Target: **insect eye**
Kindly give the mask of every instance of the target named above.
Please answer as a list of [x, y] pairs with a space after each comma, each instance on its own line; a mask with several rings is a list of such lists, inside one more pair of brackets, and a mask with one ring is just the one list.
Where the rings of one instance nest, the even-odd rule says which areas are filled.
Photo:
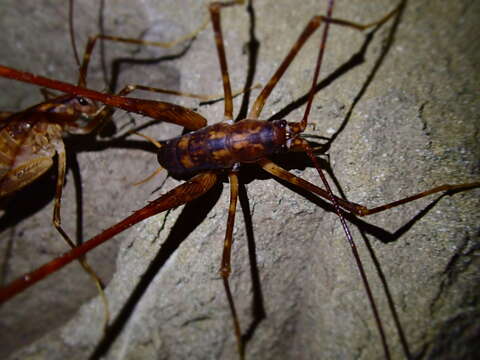
[[78, 100], [79, 104], [83, 106], [89, 105], [88, 104], [88, 103], [87, 99], [83, 98], [84, 97], [79, 97]]

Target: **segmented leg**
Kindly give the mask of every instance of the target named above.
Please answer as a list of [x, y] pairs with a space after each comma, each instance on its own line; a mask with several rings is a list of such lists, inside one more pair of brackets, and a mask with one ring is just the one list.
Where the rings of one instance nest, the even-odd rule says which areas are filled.
[[[313, 151], [306, 140], [302, 139], [298, 139], [305, 152], [311, 160], [319, 175], [327, 191], [329, 200], [330, 200], [343, 228], [346, 238], [349, 244], [358, 269], [366, 292], [368, 297], [375, 320], [381, 339], [386, 359], [390, 359], [390, 351], [386, 341], [386, 337], [382, 322], [379, 313], [378, 308], [369, 284], [365, 270], [349, 228], [344, 216], [336, 199]], [[319, 68], [318, 63], [319, 65], [323, 51], [324, 41], [322, 44], [317, 64], [317, 71]], [[310, 92], [314, 91], [315, 86], [313, 86]], [[327, 32], [328, 26], [326, 27], [325, 33]]]
[[177, 207], [193, 200], [204, 194], [214, 186], [218, 179], [218, 174], [215, 172], [204, 172], [194, 177], [190, 180], [171, 190], [159, 198], [151, 202], [146, 206], [136, 211], [131, 215], [88, 241], [76, 247], [32, 272], [21, 277], [0, 290], [0, 303], [5, 301], [52, 273], [59, 270], [66, 265], [84, 255], [92, 249], [100, 245], [114, 236], [143, 220], [167, 210]]
[[233, 99], [226, 57], [221, 26], [220, 12], [221, 8], [244, 4], [244, 0], [235, 0], [237, 1], [221, 2], [213, 2], [209, 7], [213, 27], [216, 46], [221, 70], [225, 101], [224, 117], [229, 120], [233, 120]]
[[207, 122], [205, 118], [199, 114], [193, 111], [178, 105], [164, 102], [125, 97], [103, 93], [56, 80], [49, 79], [41, 76], [0, 65], [0, 76], [12, 79], [49, 88], [98, 101], [110, 106], [120, 108], [126, 111], [136, 113], [156, 119], [160, 119], [169, 122], [182, 126], [190, 130], [195, 130], [204, 127]]
[[[238, 176], [233, 170], [229, 175], [231, 189], [230, 196], [230, 204], [228, 214], [227, 224], [220, 273], [222, 277], [226, 295], [232, 316], [233, 325], [237, 343], [237, 347], [240, 358], [243, 359], [245, 353], [240, 324], [234, 302], [229, 283], [229, 278], [231, 271], [231, 249], [233, 242], [233, 229], [236, 209], [238, 196]], [[224, 112], [225, 119], [229, 120], [233, 120], [233, 99], [223, 38], [221, 23], [220, 10], [225, 7], [243, 4], [243, 0], [238, 1], [223, 2], [213, 2], [209, 7], [219, 62], [221, 70], [225, 101]]]
[[231, 312], [235, 334], [237, 342], [237, 346], [240, 357], [242, 360], [244, 357], [244, 345], [239, 321], [229, 283], [229, 278], [231, 271], [231, 251], [233, 243], [233, 230], [238, 197], [238, 175], [233, 171], [229, 173], [230, 187], [230, 201], [224, 244], [220, 270], [220, 274], [222, 277], [227, 298]]
[[[58, 156], [58, 175], [57, 179], [53, 217], [53, 223], [55, 227], [70, 247], [74, 248], [75, 244], [70, 238], [61, 226], [61, 217], [60, 213], [62, 192], [65, 179], [66, 165], [66, 159], [64, 143], [60, 140], [55, 143]], [[147, 42], [145, 41], [111, 37], [99, 35], [89, 40], [84, 56], [84, 60], [79, 72], [79, 86], [86, 86], [86, 76], [91, 53], [98, 38], [102, 38], [108, 40], [165, 47], [171, 47], [181, 42], [192, 38], [206, 26], [208, 22], [204, 22], [204, 24], [195, 31], [175, 41], [168, 43]], [[108, 303], [103, 290], [103, 285], [99, 277], [89, 265], [83, 257], [78, 260], [84, 269], [94, 280], [105, 306], [105, 325], [108, 325], [109, 317]], [[108, 119], [111, 112], [103, 108], [98, 114], [86, 127], [79, 129], [78, 133], [88, 133], [97, 128]], [[187, 120], [186, 127], [195, 128], [203, 127], [206, 123], [203, 118], [193, 115]], [[42, 78], [31, 74], [19, 72], [2, 66], [5, 73], [10, 74], [14, 74], [25, 79], [37, 79]], [[180, 119], [182, 115], [173, 109], [174, 105], [170, 106], [165, 104], [165, 111], [170, 111], [172, 117]], [[46, 99], [55, 97], [51, 92], [47, 90], [42, 90]], [[74, 49], [77, 59], [76, 49], [74, 44], [73, 27], [73, 23], [70, 24], [71, 34]], [[73, 2], [70, 2], [70, 18], [72, 22]], [[135, 89], [130, 87], [122, 91], [123, 95]], [[57, 90], [65, 91], [66, 89], [61, 83]], [[156, 104], [152, 104], [153, 109]]]
[[[356, 262], [366, 291], [368, 296], [381, 338], [386, 358], [390, 358], [389, 348], [387, 346], [385, 334], [375, 301], [371, 290], [360, 258], [355, 243], [352, 238], [350, 231], [340, 210], [340, 207], [357, 215], [362, 216], [373, 214], [407, 203], [438, 192], [454, 192], [467, 190], [473, 188], [480, 187], [480, 182], [465, 184], [451, 185], [447, 184], [383, 205], [370, 209], [360, 205], [340, 199], [334, 196], [327, 183], [308, 143], [304, 142], [304, 147], [306, 152], [309, 156], [322, 179], [328, 191], [326, 191], [294, 175], [267, 159], [263, 159], [258, 162], [264, 170], [290, 183], [306, 190], [314, 193], [332, 202], [334, 208], [340, 219]], [[409, 354], [408, 348], [405, 348], [406, 354]], [[396, 311], [391, 307], [392, 312]]]
[[[393, 16], [398, 11], [400, 7], [397, 7], [381, 19], [377, 21], [367, 24], [360, 24], [344, 20], [331, 18], [328, 16], [314, 16], [309, 22], [300, 36], [276, 71], [257, 98], [254, 103], [247, 117], [253, 119], [258, 119], [265, 103], [268, 97], [297, 54], [309, 38], [319, 27], [323, 23], [334, 24], [349, 27], [358, 30], [364, 30], [377, 25], [381, 25]], [[319, 59], [315, 73], [313, 87], [315, 87], [323, 56], [323, 50], [325, 42], [325, 34], [322, 40], [323, 47], [321, 45]], [[303, 119], [301, 125], [304, 129], [306, 125], [306, 120], [308, 116], [309, 108], [308, 105]], [[314, 92], [310, 91], [310, 98], [313, 98]]]
[[[54, 226], [63, 238], [72, 249], [77, 246], [70, 238], [61, 225], [61, 217], [60, 213], [61, 205], [62, 193], [65, 180], [66, 168], [66, 156], [65, 147], [63, 141], [60, 139], [54, 143], [57, 154], [58, 169], [56, 185], [54, 209], [52, 222]], [[108, 301], [104, 291], [104, 284], [98, 275], [87, 262], [84, 255], [78, 259], [78, 260], [82, 267], [92, 278], [97, 288], [104, 305], [104, 327], [106, 328], [110, 319], [110, 314]]]
[[[319, 74], [330, 21], [333, 8], [333, 1], [330, 1], [327, 16], [316, 16], [309, 23], [280, 66], [257, 98], [247, 118], [257, 119], [266, 100], [277, 83], [304, 44], [310, 36], [323, 22], [327, 23], [320, 46], [313, 82], [309, 95], [309, 99], [303, 120], [297, 126], [296, 133], [302, 132], [306, 127], [309, 111], [313, 100], [315, 87]], [[225, 106], [224, 117], [229, 120], [233, 120], [233, 103], [231, 93], [231, 88], [221, 28], [220, 13], [221, 8], [235, 5], [239, 2], [229, 2], [225, 3], [215, 2], [210, 5], [210, 10], [220, 65], [221, 69], [225, 95]], [[241, 336], [241, 332], [235, 308], [228, 281], [230, 258], [231, 239], [227, 228], [225, 244], [224, 260], [221, 271], [224, 282], [226, 292], [232, 315], [240, 355], [242, 358], [244, 352]], [[319, 166], [308, 143], [304, 141], [301, 145], [311, 158], [314, 163], [323, 182], [327, 189], [325, 193], [333, 205], [337, 214], [342, 222], [342, 226], [351, 245], [353, 240], [345, 220], [343, 217], [335, 197], [329, 187], [328, 183]], [[380, 333], [387, 358], [389, 358], [389, 352], [386, 343], [385, 336], [371, 292], [357, 252], [353, 243], [352, 248], [365, 286], [370, 300]], [[332, 22], [342, 25], [356, 27], [353, 23], [341, 20], [333, 20]], [[395, 10], [376, 23], [380, 23], [386, 21], [394, 14]], [[229, 220], [227, 226], [233, 226], [233, 217], [231, 220], [229, 211]], [[237, 204], [231, 198], [231, 206]]]
[[[151, 92], [166, 94], [177, 96], [194, 98], [203, 101], [208, 101], [219, 100], [224, 96], [220, 94], [212, 95], [198, 94], [158, 88], [135, 84], [128, 84], [121, 91], [116, 94], [119, 96], [125, 96], [136, 90], [139, 90]], [[99, 128], [112, 116], [115, 111], [114, 107], [105, 106], [93, 120], [84, 128], [86, 133], [88, 133], [95, 129]], [[261, 86], [259, 83], [250, 88], [234, 92], [231, 97], [233, 97]]]
[[[375, 207], [370, 209], [362, 205], [336, 197], [335, 198], [336, 201], [341, 208], [358, 216], [365, 216], [381, 212], [416, 200], [436, 193], [445, 192], [445, 193], [452, 192], [463, 191], [480, 187], [480, 182], [472, 182], [474, 183], [456, 184], [445, 184], [426, 191], [421, 192], [405, 198]], [[294, 185], [316, 194], [323, 198], [330, 200], [327, 191], [291, 173], [268, 159], [262, 159], [257, 162], [263, 169], [273, 175]]]
[[181, 43], [195, 38], [209, 23], [208, 17], [199, 27], [190, 33], [169, 42], [157, 42], [138, 39], [125, 38], [100, 34], [89, 38], [84, 52], [83, 59], [79, 72], [78, 85], [84, 87], [86, 84], [86, 76], [92, 52], [98, 39], [134, 44], [159, 47], [164, 48], [171, 48]]

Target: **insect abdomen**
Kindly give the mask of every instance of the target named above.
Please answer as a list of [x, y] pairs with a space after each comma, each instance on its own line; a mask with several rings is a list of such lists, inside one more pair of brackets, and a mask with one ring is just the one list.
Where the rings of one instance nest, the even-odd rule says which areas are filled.
[[233, 124], [219, 123], [199, 130], [161, 143], [162, 147], [158, 153], [158, 160], [161, 166], [168, 170], [171, 175], [182, 178], [201, 171], [230, 168], [236, 163], [242, 163], [254, 162], [260, 158], [283, 151], [285, 147], [285, 121], [268, 122], [264, 121], [246, 119]]

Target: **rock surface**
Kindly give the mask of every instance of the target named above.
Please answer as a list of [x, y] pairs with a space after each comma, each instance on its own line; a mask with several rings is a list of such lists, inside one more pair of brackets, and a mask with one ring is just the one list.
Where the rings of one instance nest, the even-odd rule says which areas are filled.
[[[471, 1], [439, 2], [424, 1], [408, 2], [403, 12], [368, 37], [366, 33], [331, 26], [321, 83], [312, 111], [308, 133], [324, 137], [335, 137], [328, 152], [335, 179], [349, 200], [373, 207], [441, 184], [479, 181], [480, 51], [477, 40], [480, 3]], [[229, 197], [228, 183], [222, 183], [203, 200], [147, 220], [89, 254], [88, 260], [106, 282], [114, 326], [108, 338], [102, 335], [103, 310], [92, 282], [75, 263], [0, 308], [0, 357], [14, 359], [83, 359], [104, 357], [108, 359], [237, 359], [235, 340], [221, 280], [218, 275]], [[245, 219], [239, 207], [234, 234], [232, 287], [244, 332], [253, 333], [246, 347], [248, 359], [384, 359], [378, 332], [354, 261], [339, 222], [322, 202], [292, 191], [255, 168], [244, 168], [254, 239], [254, 252], [247, 244]], [[405, 357], [371, 253], [379, 261], [412, 354], [426, 358], [472, 358], [475, 351], [479, 311], [479, 189], [440, 198], [435, 196], [353, 222], [351, 226], [385, 326], [392, 359]], [[72, 165], [69, 170], [62, 206], [62, 221], [68, 233], [75, 236], [79, 215], [86, 240], [179, 183], [162, 175], [140, 186], [130, 186], [156, 168], [156, 156], [132, 142], [115, 148], [108, 137], [68, 139], [71, 165], [76, 157], [81, 177], [82, 203], [78, 199]], [[242, 7], [227, 9], [222, 14], [232, 87], [243, 88], [249, 66], [249, 29], [252, 25], [259, 45], [254, 82], [265, 84], [311, 16], [324, 13], [326, 5], [312, 0], [300, 1], [253, 1], [253, 17]], [[67, 7], [55, 1], [24, 2], [5, 0], [0, 4], [0, 21], [5, 29], [0, 40], [1, 64], [75, 83], [76, 69], [68, 37]], [[116, 89], [129, 82], [198, 93], [221, 94], [221, 78], [210, 26], [185, 50], [184, 45], [168, 50], [110, 43], [105, 44], [105, 64], [119, 63]], [[51, 223], [54, 176], [53, 171], [36, 184], [18, 193], [10, 202], [1, 235], [3, 280], [8, 282], [66, 250]], [[103, 2], [104, 33], [168, 41], [195, 29], [207, 15], [206, 1], [115, 1]], [[305, 106], [301, 100], [309, 88], [319, 39], [318, 33], [304, 48], [268, 100], [261, 118], [280, 117], [293, 121], [300, 120]], [[361, 22], [376, 20], [395, 7], [398, 1], [336, 1], [335, 17]], [[0, 109], [18, 111], [42, 100], [36, 87], [1, 79]], [[75, 23], [78, 45], [82, 49], [88, 36], [99, 32], [100, 1], [76, 0]], [[203, 106], [191, 99], [136, 93], [138, 97], [151, 97], [197, 109], [212, 123], [222, 120], [223, 101]], [[316, 185], [319, 177], [302, 157], [289, 157], [281, 164]], [[117, 136], [148, 120], [118, 111], [115, 118]], [[89, 73], [89, 87], [101, 90], [106, 88], [97, 51]], [[161, 139], [172, 137], [182, 130], [164, 123], [143, 130], [150, 136]], [[266, 317], [257, 324], [252, 294], [261, 295]], [[252, 270], [261, 285], [252, 288]], [[234, 109], [239, 110], [243, 98], [237, 97]], [[259, 91], [253, 90], [250, 105]], [[365, 248], [366, 237], [372, 253]]]

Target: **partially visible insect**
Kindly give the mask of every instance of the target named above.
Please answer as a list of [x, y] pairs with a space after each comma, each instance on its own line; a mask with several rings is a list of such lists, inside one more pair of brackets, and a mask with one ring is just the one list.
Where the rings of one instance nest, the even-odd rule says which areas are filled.
[[[338, 262], [335, 268], [325, 266], [331, 256], [332, 252], [327, 250], [332, 240], [330, 231], [324, 231], [321, 235], [325, 234], [323, 241], [314, 241], [311, 234], [315, 232], [315, 228], [308, 230], [301, 228], [292, 231], [292, 223], [286, 217], [281, 217], [282, 223], [288, 223], [288, 229], [283, 234], [279, 234], [278, 228], [266, 218], [262, 218], [269, 226], [264, 232], [260, 231], [261, 235], [257, 237], [257, 247], [263, 247], [262, 242], [268, 244], [268, 248], [261, 248], [257, 253], [261, 266], [260, 273], [267, 272], [261, 283], [273, 284], [267, 280], [270, 276], [278, 283], [288, 283], [286, 290], [280, 297], [276, 293], [275, 289], [267, 288], [268, 295], [264, 295], [264, 299], [271, 302], [267, 305], [267, 321], [260, 323], [251, 341], [253, 354], [257, 354], [257, 349], [266, 350], [258, 354], [263, 358], [273, 357], [277, 358], [286, 357], [292, 357], [300, 352], [305, 357], [319, 355], [335, 357], [351, 358], [370, 349], [358, 348], [352, 344], [354, 336], [341, 329], [349, 328], [351, 317], [345, 317], [344, 313], [350, 314], [350, 306], [354, 309], [352, 313], [361, 319], [370, 319], [371, 315], [363, 317], [363, 312], [367, 313], [367, 310], [363, 308], [361, 298], [365, 296], [363, 292], [358, 298], [354, 292], [361, 292], [354, 286], [349, 286], [349, 292], [342, 292], [338, 286], [347, 281], [343, 275], [335, 275], [338, 267], [348, 262]], [[124, 332], [125, 344], [130, 344], [132, 348], [119, 347], [123, 354], [131, 351], [130, 355], [137, 354], [141, 350], [150, 352], [160, 357], [164, 348], [171, 354], [178, 354], [182, 350], [183, 357], [222, 357], [232, 352], [230, 348], [223, 347], [223, 338], [228, 337], [229, 322], [226, 318], [221, 332], [209, 333], [212, 323], [211, 319], [217, 315], [206, 308], [210, 305], [214, 308], [220, 305], [223, 299], [212, 298], [212, 290], [205, 280], [199, 281], [200, 286], [194, 293], [189, 286], [191, 278], [183, 275], [174, 273], [170, 267], [164, 267], [158, 280], [161, 285], [157, 290], [151, 291], [154, 298], [149, 298], [138, 300], [138, 305], [129, 322], [133, 327]], [[311, 331], [316, 329], [315, 324], [331, 316], [335, 319], [342, 319], [335, 322], [328, 322], [330, 332], [339, 332], [340, 337], [345, 346], [336, 351], [331, 353], [327, 351], [333, 348], [334, 339], [328, 337], [328, 330], [322, 331]], [[321, 312], [316, 308], [312, 310], [308, 304], [324, 303], [328, 293], [333, 293], [334, 298], [341, 302], [346, 302], [348, 306], [334, 306], [335, 312]], [[195, 268], [195, 272], [199, 272], [199, 268], [194, 265], [200, 265], [205, 262], [215, 262], [208, 260], [194, 260], [201, 258], [201, 254], [207, 255], [203, 249], [205, 243], [201, 242], [200, 249], [196, 249], [195, 255], [189, 256], [189, 265]], [[379, 122], [385, 123], [388, 114], [383, 118], [378, 112], [369, 125], [365, 127], [365, 132], [372, 131], [374, 136]], [[404, 118], [412, 116], [409, 112], [393, 106], [397, 111], [393, 114], [389, 114], [398, 126]], [[314, 217], [308, 217], [308, 208], [297, 213], [306, 228], [309, 222], [319, 221]], [[411, 105], [413, 101], [406, 96], [402, 96], [394, 92], [394, 96], [388, 97], [394, 105], [400, 101]], [[386, 234], [366, 224], [360, 224], [360, 228], [368, 231], [380, 238], [385, 240]], [[210, 223], [198, 229], [208, 235], [203, 239], [211, 241], [216, 233], [211, 230], [212, 226]], [[152, 312], [147, 312], [140, 311], [140, 305], [145, 305], [151, 309], [157, 307], [159, 311], [154, 317]], [[353, 334], [364, 326], [367, 330], [369, 326], [360, 321], [352, 327]], [[391, 223], [400, 222], [400, 232], [403, 232], [401, 227], [404, 223], [399, 217], [400, 212], [393, 212], [395, 218]], [[258, 200], [254, 200], [256, 205], [254, 219], [261, 211], [263, 204]], [[286, 262], [293, 262], [297, 267], [279, 269], [283, 263], [283, 257]], [[392, 263], [400, 257], [399, 253], [393, 251], [394, 242], [388, 250], [392, 251]], [[276, 212], [270, 213], [270, 217], [278, 217], [278, 207], [274, 206], [272, 202], [267, 202], [267, 206], [273, 207]], [[176, 259], [181, 260], [188, 254], [186, 249], [180, 249]], [[243, 312], [247, 313], [251, 308], [249, 298], [243, 303]], [[192, 307], [188, 307], [182, 300], [187, 297], [194, 298]], [[328, 273], [322, 285], [316, 285], [322, 272]], [[311, 262], [313, 253], [323, 260], [313, 263], [304, 263], [307, 259]], [[286, 213], [299, 205], [295, 201], [291, 201], [287, 207]], [[279, 329], [281, 336], [272, 338], [270, 329]], [[308, 291], [311, 287], [317, 291], [306, 297], [299, 290]], [[415, 247], [417, 252], [424, 250], [425, 243], [423, 242], [419, 249], [413, 241], [409, 247]], [[360, 175], [352, 176], [351, 185], [361, 180]], [[409, 298], [415, 296], [415, 293], [411, 293], [401, 302], [408, 304]], [[379, 355], [377, 351], [365, 357], [372, 358]], [[409, 139], [401, 139], [402, 146], [406, 146]], [[347, 163], [340, 166], [349, 166], [355, 168], [355, 163]], [[187, 307], [187, 317], [183, 318], [178, 313], [184, 313]], [[368, 333], [364, 336], [371, 343], [376, 343], [369, 337]], [[275, 296], [279, 297], [279, 302], [268, 299]], [[179, 267], [187, 266], [184, 261], [179, 261]], [[301, 280], [297, 286], [293, 285], [293, 280]], [[140, 340], [139, 348], [131, 345]], [[133, 247], [131, 251], [134, 257], [138, 255]], [[362, 164], [363, 168], [359, 168], [358, 174], [365, 169], [365, 164]], [[353, 277], [351, 269], [345, 276]], [[270, 321], [275, 322], [271, 327], [265, 324]], [[201, 274], [211, 274], [211, 268]], [[280, 244], [286, 246], [287, 252], [282, 252], [283, 248]], [[244, 289], [240, 288], [235, 291], [245, 293]], [[409, 329], [408, 335], [412, 336], [413, 329]], [[295, 261], [293, 254], [297, 256], [300, 261]], [[392, 141], [390, 136], [382, 140]], [[194, 347], [190, 347], [190, 340], [197, 340], [192, 342]], [[370, 103], [375, 104], [375, 99], [370, 99]], [[332, 291], [323, 291], [322, 286]], [[337, 98], [344, 96], [336, 92]], [[405, 215], [406, 219], [411, 219], [411, 215]], [[246, 282], [238, 279], [240, 285]], [[442, 205], [438, 204], [434, 209], [438, 209]], [[466, 216], [476, 216], [472, 212]], [[305, 246], [309, 246], [309, 250], [305, 252]], [[397, 267], [396, 272], [404, 271]], [[165, 291], [170, 284], [171, 290]], [[464, 231], [471, 231], [466, 226]], [[294, 243], [288, 248], [287, 243]], [[410, 255], [409, 262], [414, 260]], [[399, 187], [395, 187], [395, 193], [397, 192]], [[205, 341], [209, 345], [201, 345]], [[376, 69], [371, 71], [376, 75]], [[391, 130], [399, 132], [398, 128]], [[274, 218], [276, 224], [279, 218]], [[323, 296], [317, 296], [319, 291]], [[154, 330], [161, 331], [160, 335]], [[239, 277], [244, 276], [241, 271]], [[224, 316], [228, 319], [228, 312]], [[295, 306], [299, 301], [301, 305]], [[273, 253], [270, 258], [268, 253]], [[269, 271], [264, 271], [267, 266]], [[286, 197], [280, 197], [285, 201]], [[444, 211], [448, 211], [447, 205]], [[221, 218], [220, 223], [225, 222]], [[170, 296], [170, 292], [176, 292]], [[358, 301], [359, 307], [355, 307]], [[151, 339], [147, 343], [145, 339]], [[297, 311], [299, 316], [295, 317]], [[171, 323], [166, 321], [172, 319]], [[315, 267], [322, 267], [320, 270]], [[404, 231], [408, 230], [408, 225]], [[439, 240], [438, 235], [435, 240]], [[285, 241], [280, 240], [285, 237]], [[174, 271], [179, 272], [179, 268]], [[393, 273], [388, 274], [393, 277]], [[340, 297], [335, 297], [339, 293]], [[389, 152], [385, 153], [390, 156]]]
[[[53, 223], [58, 232], [70, 246], [74, 248], [75, 244], [71, 239], [70, 232], [61, 225], [61, 203], [67, 167], [67, 154], [63, 139], [66, 134], [87, 135], [104, 125], [113, 113], [103, 105], [101, 101], [114, 101], [122, 98], [113, 96], [103, 99], [106, 95], [96, 92], [98, 103], [85, 96], [72, 94], [57, 95], [43, 89], [44, 101], [17, 112], [1, 112], [0, 118], [0, 200], [9, 200], [13, 195], [39, 179], [55, 164], [57, 169], [53, 211]], [[197, 27], [197, 29], [170, 42], [150, 42], [143, 40], [98, 35], [89, 39], [83, 58], [79, 58], [74, 44], [73, 46], [78, 67], [78, 87], [86, 87], [89, 60], [99, 39], [120, 43], [129, 43], [169, 48], [181, 43], [185, 49], [192, 38], [206, 26]], [[1, 283], [17, 269], [12, 269], [10, 247], [18, 248], [19, 244], [6, 239], [16, 237], [6, 230], [3, 247], [6, 251], [6, 255], [2, 260]], [[162, 102], [137, 100], [138, 105], [132, 102], [124, 106], [127, 110], [135, 111], [154, 116], [162, 113]], [[19, 196], [6, 205], [9, 209], [2, 220], [2, 229], [7, 224], [15, 224], [21, 220], [15, 217], [23, 213], [24, 204]], [[102, 291], [102, 281], [85, 259], [79, 259], [83, 268], [94, 280], [104, 302], [105, 324], [109, 322], [108, 303]], [[44, 191], [41, 187], [49, 186], [42, 183], [37, 189], [25, 192], [31, 197], [26, 200], [26, 206], [33, 206], [42, 196], [38, 195], [39, 188], [42, 193], [51, 194], [48, 190]], [[190, 126], [197, 120], [204, 125], [204, 119], [192, 113]], [[2, 323], [2, 332], [6, 333], [10, 322], [6, 317]], [[120, 94], [125, 95], [135, 89], [135, 85], [123, 88]], [[72, 49], [65, 48], [64, 62], [72, 54]], [[43, 239], [39, 239], [40, 247], [48, 252], [54, 250], [41, 243]], [[73, 0], [70, 0], [70, 23], [72, 25], [73, 9]], [[176, 115], [163, 114], [165, 120], [174, 120]], [[77, 205], [81, 207], [81, 190], [77, 188], [80, 195], [76, 197]], [[4, 76], [11, 76], [15, 72], [4, 68]], [[163, 90], [139, 86], [140, 89], [161, 92]], [[146, 105], [150, 109], [157, 107], [151, 112], [144, 112], [141, 108]], [[65, 85], [60, 84], [55, 90], [66, 91]], [[77, 237], [81, 238], [82, 231], [77, 228]], [[70, 29], [73, 42], [75, 37], [74, 30]], [[21, 231], [12, 226], [13, 234]], [[25, 7], [18, 6], [19, 10], [27, 11]], [[82, 227], [83, 223], [79, 221], [76, 226]], [[66, 15], [62, 20], [67, 23]], [[179, 113], [185, 113], [182, 107]], [[168, 110], [176, 110], [170, 106]], [[86, 138], [85, 143], [90, 143]], [[72, 277], [71, 282], [76, 282]], [[57, 33], [63, 33], [57, 29]], [[76, 67], [72, 65], [72, 70]]]

